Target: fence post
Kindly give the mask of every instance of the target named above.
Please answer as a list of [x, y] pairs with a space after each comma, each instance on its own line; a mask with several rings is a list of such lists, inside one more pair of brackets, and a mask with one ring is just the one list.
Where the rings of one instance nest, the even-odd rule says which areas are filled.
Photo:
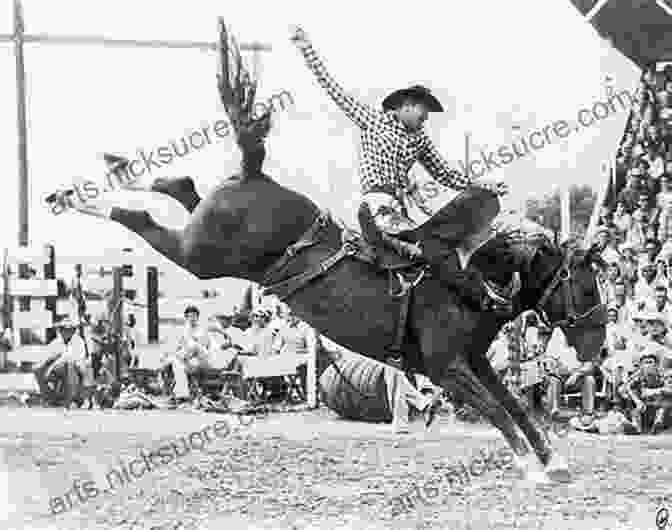
[[147, 337], [148, 343], [157, 343], [159, 340], [159, 322], [158, 299], [158, 268], [155, 266], [149, 266], [147, 269], [147, 327]]
[[123, 331], [123, 275], [123, 267], [117, 266], [113, 268], [113, 285], [112, 304], [113, 314], [110, 315], [114, 332], [115, 366], [115, 376], [117, 380], [121, 377], [121, 334]]
[[[55, 269], [55, 247], [51, 244], [47, 245], [49, 261], [44, 267], [44, 278], [56, 280]], [[52, 322], [55, 323], [57, 318], [57, 306], [58, 292], [57, 295], [47, 297], [45, 303], [45, 309], [52, 312]], [[47, 327], [45, 337], [47, 345], [56, 338], [57, 334], [55, 327]]]

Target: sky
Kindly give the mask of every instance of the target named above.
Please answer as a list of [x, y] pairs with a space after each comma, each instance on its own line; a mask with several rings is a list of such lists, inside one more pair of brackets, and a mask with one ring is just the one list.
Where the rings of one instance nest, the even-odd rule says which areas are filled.
[[[289, 0], [248, 2], [120, 0], [24, 0], [26, 32], [78, 35], [103, 35], [113, 38], [215, 41], [218, 15], [223, 17], [239, 41], [261, 40], [273, 48], [263, 55], [259, 98], [286, 90], [292, 93], [294, 106], [275, 115], [265, 171], [283, 184], [303, 192], [353, 226], [358, 189], [357, 166], [357, 131], [321, 90], [288, 38], [290, 24], [302, 25], [338, 82], [363, 101], [376, 106], [393, 89], [419, 83], [429, 86], [448, 110], [431, 116], [427, 129], [447, 159], [456, 162], [464, 157], [465, 132], [470, 134], [473, 157], [482, 148], [494, 149], [517, 138], [511, 126], [519, 124], [521, 132], [542, 128], [560, 119], [573, 120], [579, 110], [605, 98], [604, 77], [609, 74], [617, 91], [636, 89], [638, 70], [599, 36], [567, 0], [470, 1], [457, 3], [418, 1], [401, 9], [379, 0], [319, 3]], [[83, 176], [99, 182], [104, 171], [100, 155], [106, 151], [133, 157], [139, 148], [151, 149], [225, 117], [215, 88], [216, 54], [194, 50], [113, 48], [40, 44], [26, 46], [28, 97], [31, 243], [54, 242], [59, 252], [101, 252], [106, 248], [130, 246], [167, 265], [137, 238], [118, 225], [71, 213], [54, 216], [42, 201], [47, 194]], [[612, 158], [628, 114], [623, 111], [489, 175], [508, 182], [511, 193], [504, 203], [505, 209], [520, 210], [526, 198], [573, 184], [602, 185], [601, 165]], [[10, 44], [0, 44], [0, 137], [4, 193], [0, 194], [1, 247], [16, 245], [18, 229], [14, 56]], [[192, 176], [201, 194], [234, 172], [240, 157], [231, 139], [222, 139], [156, 172], [153, 176]], [[178, 228], [187, 221], [187, 214], [172, 200], [143, 193], [114, 193], [105, 198], [116, 205], [145, 208], [161, 223]], [[11, 0], [0, 0], [0, 33], [11, 32]]]

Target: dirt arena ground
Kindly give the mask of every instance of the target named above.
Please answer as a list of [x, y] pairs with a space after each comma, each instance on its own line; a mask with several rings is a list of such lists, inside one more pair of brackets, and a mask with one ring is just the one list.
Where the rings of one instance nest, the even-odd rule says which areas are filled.
[[[440, 494], [420, 501], [416, 495], [412, 506], [400, 511], [392, 499], [412, 490], [441, 480], [445, 470], [460, 462], [467, 464], [482, 451], [491, 452], [506, 446], [494, 428], [457, 423], [442, 416], [427, 434], [418, 423], [410, 435], [392, 435], [389, 426], [343, 421], [325, 409], [301, 413], [278, 413], [258, 418], [245, 427], [236, 417], [188, 411], [63, 411], [59, 409], [1, 409], [0, 446], [8, 472], [10, 517], [3, 529], [50, 530], [101, 529], [108, 530], [321, 529], [511, 529], [654, 529], [657, 508], [672, 505], [672, 436], [610, 437], [574, 433], [554, 443], [569, 460], [574, 479], [570, 485], [533, 486], [520, 480], [514, 470], [505, 467], [488, 471], [466, 484], [441, 485]], [[230, 427], [220, 438], [207, 439], [200, 451], [195, 449], [169, 464], [143, 472], [134, 467], [137, 478], [108, 492], [76, 498], [73, 488], [74, 479], [104, 484], [110, 471], [139, 457], [142, 449], [150, 451], [226, 419]], [[70, 490], [71, 509], [62, 501]], [[64, 513], [51, 515], [52, 507]]]

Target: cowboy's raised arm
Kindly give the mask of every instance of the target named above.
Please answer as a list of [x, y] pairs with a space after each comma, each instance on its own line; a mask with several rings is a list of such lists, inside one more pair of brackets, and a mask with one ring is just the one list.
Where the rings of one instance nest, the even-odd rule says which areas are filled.
[[329, 74], [322, 60], [317, 53], [303, 30], [299, 28], [295, 28], [291, 39], [303, 55], [309, 68], [315, 76], [319, 84], [326, 90], [329, 95], [344, 113], [361, 129], [366, 129], [373, 123], [380, 119], [381, 113], [368, 105], [364, 104], [345, 92], [338, 82]]

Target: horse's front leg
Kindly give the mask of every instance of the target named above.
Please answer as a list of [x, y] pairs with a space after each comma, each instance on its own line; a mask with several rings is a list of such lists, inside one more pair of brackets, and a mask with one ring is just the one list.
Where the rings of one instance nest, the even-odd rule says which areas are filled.
[[571, 480], [567, 462], [553, 448], [549, 438], [542, 426], [537, 425], [500, 379], [485, 356], [474, 356], [469, 359], [469, 365], [475, 375], [494, 397], [506, 410], [526, 437], [540, 461], [545, 467], [546, 474], [553, 480], [562, 482]]
[[466, 361], [459, 357], [443, 370], [440, 382], [442, 387], [455, 393], [456, 396], [473, 407], [499, 429], [509, 444], [515, 455], [517, 464], [527, 479], [537, 482], [547, 482], [548, 478], [544, 472], [543, 466], [507, 410], [486, 385], [480, 380]]

